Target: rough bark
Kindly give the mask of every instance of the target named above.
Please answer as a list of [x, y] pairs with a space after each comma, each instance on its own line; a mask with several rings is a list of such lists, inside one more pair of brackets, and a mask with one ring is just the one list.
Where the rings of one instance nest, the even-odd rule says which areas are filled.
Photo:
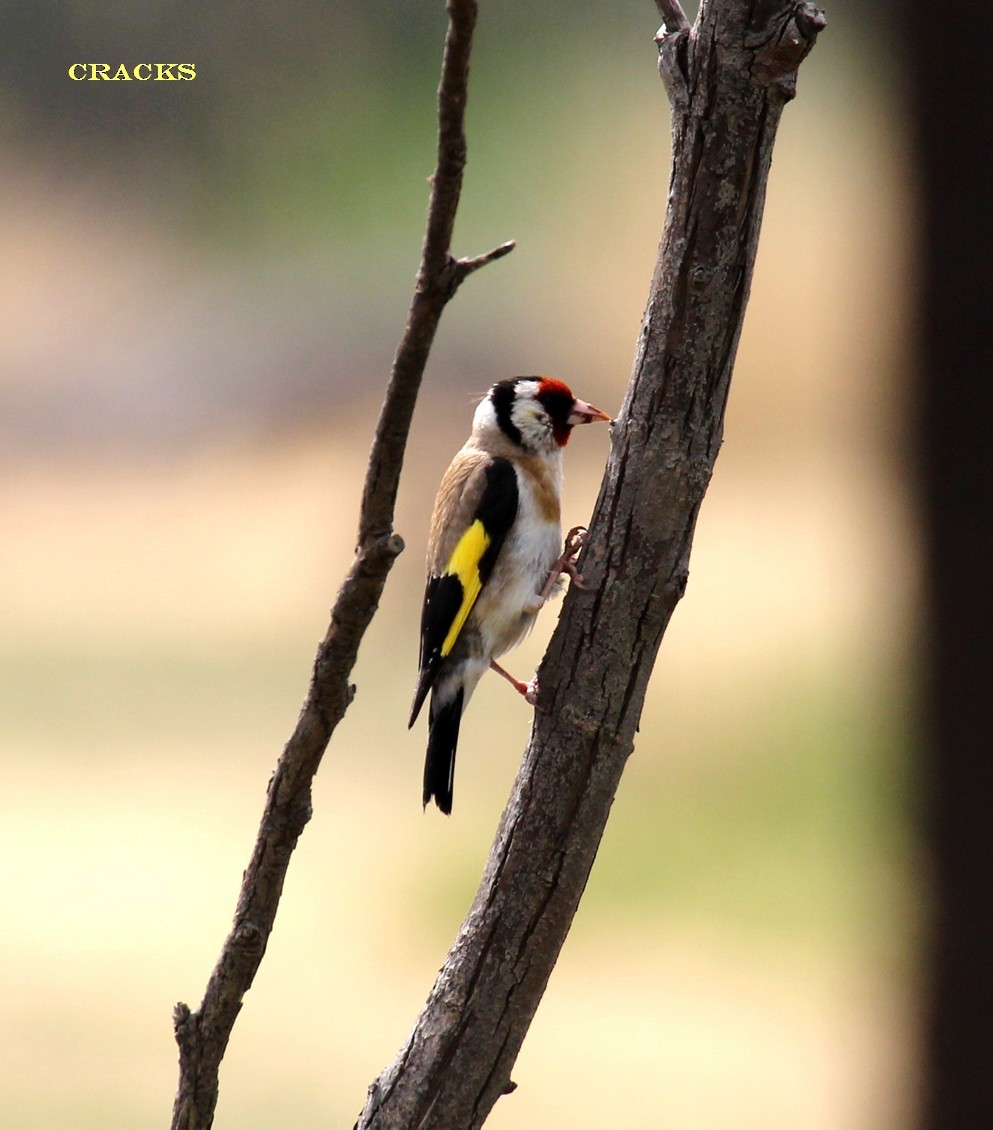
[[540, 690], [532, 734], [478, 893], [413, 1032], [393, 1062], [372, 1085], [356, 1128], [458, 1130], [480, 1127], [498, 1098], [512, 1088], [510, 1073], [584, 890], [626, 759], [631, 751], [652, 666], [665, 628], [685, 586], [695, 520], [718, 454], [730, 378], [750, 285], [773, 143], [782, 108], [794, 93], [797, 68], [826, 22], [814, 5], [776, 0], [713, 0], [703, 3], [691, 30], [675, 0], [658, 0], [665, 24], [658, 34], [661, 73], [671, 102], [673, 162], [664, 230], [625, 404], [614, 425], [612, 450], [580, 569], [596, 595], [570, 591], [539, 676]]
[[311, 683], [295, 730], [287, 743], [272, 777], [254, 851], [244, 876], [232, 927], [196, 1012], [181, 1002], [174, 1010], [174, 1030], [179, 1049], [180, 1077], [172, 1117], [172, 1130], [204, 1130], [211, 1126], [217, 1101], [219, 1067], [244, 997], [261, 963], [273, 925], [290, 857], [311, 814], [311, 785], [332, 734], [351, 702], [355, 688], [348, 682], [362, 638], [377, 608], [390, 569], [404, 544], [393, 531], [394, 503], [416, 397], [442, 311], [466, 276], [511, 250], [510, 242], [474, 259], [453, 259], [450, 248], [466, 156], [464, 121], [470, 52], [477, 11], [475, 0], [448, 0], [449, 19], [439, 92], [439, 137], [422, 258], [405, 330], [398, 347], [371, 451], [362, 500], [355, 559], [335, 599], [327, 632], [317, 651]]

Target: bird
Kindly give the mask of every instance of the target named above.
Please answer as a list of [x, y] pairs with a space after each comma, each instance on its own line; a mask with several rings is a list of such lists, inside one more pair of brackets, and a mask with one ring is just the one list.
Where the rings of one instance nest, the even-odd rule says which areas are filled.
[[455, 758], [462, 715], [482, 675], [491, 667], [534, 704], [535, 686], [517, 681], [495, 661], [527, 636], [542, 605], [566, 573], [581, 586], [573, 561], [586, 532], [582, 526], [571, 530], [563, 551], [560, 510], [563, 451], [575, 426], [610, 419], [606, 413], [577, 398], [563, 381], [541, 376], [517, 376], [494, 383], [475, 410], [471, 434], [443, 476], [433, 507], [427, 550], [427, 577], [420, 628], [419, 672], [407, 727], [413, 726], [430, 691], [428, 738], [423, 781], [423, 807], [433, 799], [443, 814], [451, 814]]

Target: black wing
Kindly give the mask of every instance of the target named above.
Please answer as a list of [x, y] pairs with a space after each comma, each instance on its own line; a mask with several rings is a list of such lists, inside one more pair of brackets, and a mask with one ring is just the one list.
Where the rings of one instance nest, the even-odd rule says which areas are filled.
[[444, 658], [450, 653], [479, 594], [491, 574], [503, 543], [516, 518], [518, 507], [518, 490], [515, 470], [511, 462], [504, 458], [494, 458], [484, 466], [485, 483], [474, 513], [456, 545], [443, 574], [428, 577], [422, 612], [419, 667], [420, 673], [410, 715], [409, 726], [413, 725]]

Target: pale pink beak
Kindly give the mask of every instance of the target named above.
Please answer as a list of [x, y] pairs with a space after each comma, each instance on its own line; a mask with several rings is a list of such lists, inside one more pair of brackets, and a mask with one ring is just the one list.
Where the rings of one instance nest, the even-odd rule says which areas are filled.
[[607, 414], [583, 401], [575, 399], [572, 410], [567, 420], [568, 424], [572, 426], [591, 423], [595, 421], [603, 421], [608, 422], [612, 419]]

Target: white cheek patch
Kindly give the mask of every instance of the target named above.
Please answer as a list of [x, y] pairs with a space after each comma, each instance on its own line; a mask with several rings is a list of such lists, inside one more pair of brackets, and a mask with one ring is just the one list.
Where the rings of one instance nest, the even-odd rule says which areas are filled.
[[511, 420], [528, 446], [534, 447], [543, 445], [551, 430], [551, 420], [539, 402], [530, 398], [524, 399], [519, 398], [514, 404], [511, 411]]

